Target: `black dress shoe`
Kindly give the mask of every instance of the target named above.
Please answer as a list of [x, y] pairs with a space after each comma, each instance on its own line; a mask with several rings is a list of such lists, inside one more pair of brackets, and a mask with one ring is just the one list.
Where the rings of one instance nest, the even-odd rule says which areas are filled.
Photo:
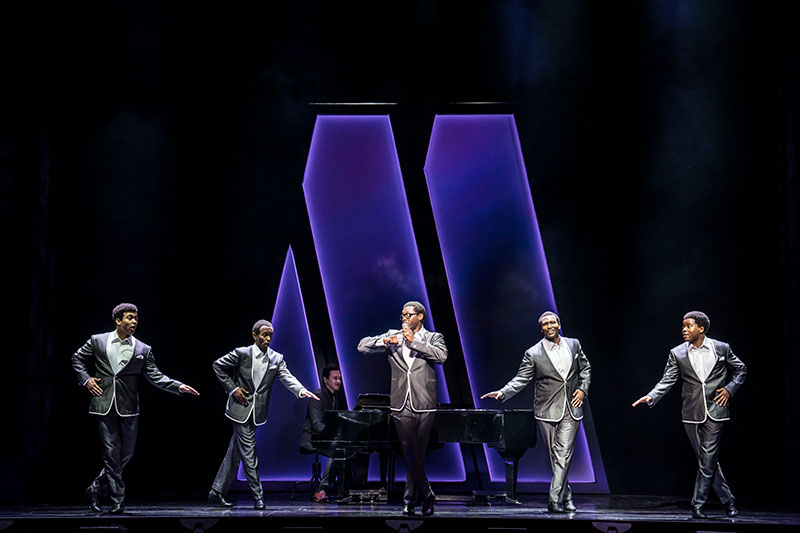
[[255, 499], [254, 502], [254, 509], [257, 510], [263, 510], [265, 509], [265, 505], [263, 501], [263, 499]]
[[431, 492], [428, 496], [423, 499], [422, 512], [421, 510], [423, 516], [429, 516], [434, 514], [434, 505], [436, 497], [434, 493]]
[[94, 483], [85, 490], [84, 495], [89, 499], [90, 503], [90, 510], [93, 512], [98, 513], [102, 512], [102, 508], [98, 505], [98, 490]]
[[566, 500], [563, 505], [565, 512], [572, 513], [577, 512], [577, 509], [572, 499], [569, 500]]
[[707, 514], [705, 512], [702, 508], [703, 507], [693, 506], [691, 512], [692, 518], [697, 519], [705, 519], [707, 518]]
[[416, 514], [414, 506], [409, 504], [405, 504], [403, 509], [402, 514], [408, 516], [412, 516]]
[[561, 503], [555, 502], [548, 502], [548, 512], [551, 513], [564, 513], [566, 512], [564, 507]]
[[109, 514], [121, 514], [125, 513], [125, 505], [122, 503], [116, 503], [112, 505], [112, 507], [106, 512]]
[[233, 507], [233, 504], [227, 501], [222, 494], [217, 491], [213, 489], [208, 493], [208, 499], [209, 503], [219, 506], [228, 507]]
[[735, 501], [732, 497], [725, 505], [726, 511], [726, 515], [731, 518], [737, 517], [739, 513], [735, 505]]

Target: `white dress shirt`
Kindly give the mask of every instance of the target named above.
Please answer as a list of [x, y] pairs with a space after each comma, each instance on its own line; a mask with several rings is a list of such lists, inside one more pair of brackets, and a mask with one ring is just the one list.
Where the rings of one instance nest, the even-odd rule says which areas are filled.
[[559, 338], [560, 342], [558, 343], [554, 343], [544, 337], [543, 342], [543, 346], [550, 360], [563, 379], [566, 380], [572, 363], [572, 354], [566, 342]]
[[260, 350], [255, 343], [251, 347], [251, 351], [253, 359], [253, 381], [254, 389], [257, 390], [268, 368], [269, 363], [269, 359], [266, 353]]
[[700, 347], [696, 347], [692, 344], [689, 345], [688, 354], [689, 359], [692, 366], [699, 378], [704, 382], [707, 378], [716, 361], [716, 355], [713, 346], [707, 336]]
[[[401, 330], [397, 335], [398, 339], [401, 343], [401, 353], [410, 371], [414, 361], [418, 358], [413, 355], [410, 347], [406, 345], [405, 339], [402, 334]], [[422, 335], [425, 330], [422, 326], [414, 335], [414, 340], [422, 340], [423, 336]]]
[[130, 361], [134, 353], [135, 343], [135, 339], [132, 335], [122, 341], [118, 335], [117, 331], [113, 330], [109, 336], [106, 348], [106, 352], [110, 362], [116, 374]]

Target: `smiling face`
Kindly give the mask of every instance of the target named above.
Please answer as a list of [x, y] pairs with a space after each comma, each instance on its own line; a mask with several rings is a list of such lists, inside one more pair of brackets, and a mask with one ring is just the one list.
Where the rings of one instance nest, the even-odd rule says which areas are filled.
[[323, 380], [324, 384], [331, 392], [335, 392], [339, 390], [342, 385], [342, 381], [341, 372], [338, 370], [331, 370], [328, 377], [323, 376]]
[[116, 328], [117, 333], [120, 338], [123, 339], [133, 335], [136, 329], [138, 322], [138, 314], [134, 312], [128, 311], [129, 312], [124, 312], [122, 318], [115, 318]]
[[682, 336], [685, 341], [699, 347], [702, 343], [704, 339], [705, 328], [697, 324], [694, 319], [688, 318], [683, 320], [682, 331]]
[[266, 352], [271, 342], [273, 334], [273, 328], [269, 326], [260, 326], [258, 333], [254, 332], [252, 334], [256, 345], [262, 352]]
[[558, 342], [559, 337], [560, 323], [558, 319], [555, 315], [545, 315], [541, 320], [541, 330], [545, 337], [547, 339], [552, 342]]

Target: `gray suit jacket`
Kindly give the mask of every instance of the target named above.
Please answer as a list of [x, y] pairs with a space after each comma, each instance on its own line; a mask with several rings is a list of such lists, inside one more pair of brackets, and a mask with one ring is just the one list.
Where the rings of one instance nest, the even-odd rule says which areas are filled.
[[99, 386], [104, 390], [100, 396], [90, 398], [89, 414], [108, 415], [113, 405], [117, 414], [121, 416], [135, 416], [139, 414], [138, 377], [143, 374], [149, 382], [160, 389], [176, 394], [180, 394], [179, 388], [183, 383], [167, 377], [156, 366], [151, 347], [140, 340], [135, 338], [134, 354], [130, 361], [116, 375], [108, 357], [106, 347], [111, 332], [93, 335], [72, 357], [72, 366], [76, 373], [79, 383], [82, 387], [91, 376], [99, 379]]
[[[283, 355], [268, 347], [267, 354], [269, 361], [268, 367], [256, 391], [254, 386], [252, 346], [237, 348], [226, 355], [213, 362], [213, 369], [218, 380], [228, 395], [225, 413], [228, 418], [239, 423], [245, 423], [252, 412], [255, 425], [261, 425], [266, 423], [272, 387], [276, 376], [290, 392], [299, 398], [300, 393], [304, 388], [288, 369]], [[247, 406], [240, 405], [233, 397], [232, 392], [239, 386], [250, 393]]]
[[545, 350], [542, 341], [529, 348], [525, 353], [517, 375], [502, 388], [502, 400], [506, 401], [524, 389], [530, 381], [534, 379], [534, 414], [536, 419], [551, 422], [559, 422], [569, 413], [574, 420], [583, 419], [583, 407], [573, 407], [570, 403], [575, 390], [580, 389], [588, 396], [591, 375], [590, 364], [578, 340], [561, 336], [562, 341], [567, 343], [573, 357], [566, 381], [555, 368]]
[[659, 383], [647, 394], [653, 400], [648, 404], [652, 407], [670, 390], [680, 376], [682, 380], [682, 421], [689, 423], [704, 423], [708, 417], [715, 421], [725, 421], [730, 419], [729, 405], [721, 406], [714, 403], [715, 391], [724, 387], [733, 396], [744, 381], [746, 374], [746, 366], [732, 351], [727, 343], [708, 338], [713, 345], [716, 356], [716, 362], [705, 381], [701, 381], [691, 364], [688, 355], [689, 342], [685, 342], [671, 349], [663, 377]]
[[372, 337], [364, 337], [358, 344], [358, 351], [365, 354], [376, 353], [386, 353], [390, 365], [391, 375], [390, 406], [393, 411], [403, 410], [407, 399], [412, 410], [418, 412], [430, 412], [436, 410], [436, 381], [435, 364], [442, 364], [446, 361], [448, 352], [442, 334], [428, 331], [423, 327], [420, 331], [421, 339], [415, 338], [410, 347], [415, 360], [409, 369], [402, 354], [401, 346], [397, 344], [384, 345], [383, 338], [395, 335], [401, 336], [401, 330], [391, 329], [383, 334]]

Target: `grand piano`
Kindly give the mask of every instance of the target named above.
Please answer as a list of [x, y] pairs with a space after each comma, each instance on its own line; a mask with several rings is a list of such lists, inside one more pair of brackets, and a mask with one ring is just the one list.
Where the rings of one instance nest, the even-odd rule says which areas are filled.
[[[536, 442], [536, 425], [532, 410], [453, 409], [443, 405], [436, 413], [428, 449], [439, 447], [447, 442], [466, 444], [484, 444], [496, 450], [504, 460], [506, 484], [505, 502], [517, 503], [517, 484], [519, 460], [528, 449], [534, 447]], [[365, 402], [360, 398], [355, 411], [325, 411], [325, 429], [320, 433], [312, 436], [312, 443], [321, 453], [338, 461], [345, 461], [360, 452], [379, 452], [390, 455], [400, 448], [393, 425], [390, 410], [385, 406], [376, 407], [374, 402]], [[394, 478], [393, 463], [390, 459], [388, 468], [381, 467], [382, 482], [387, 475], [390, 485]], [[372, 400], [379, 395], [371, 395]]]

